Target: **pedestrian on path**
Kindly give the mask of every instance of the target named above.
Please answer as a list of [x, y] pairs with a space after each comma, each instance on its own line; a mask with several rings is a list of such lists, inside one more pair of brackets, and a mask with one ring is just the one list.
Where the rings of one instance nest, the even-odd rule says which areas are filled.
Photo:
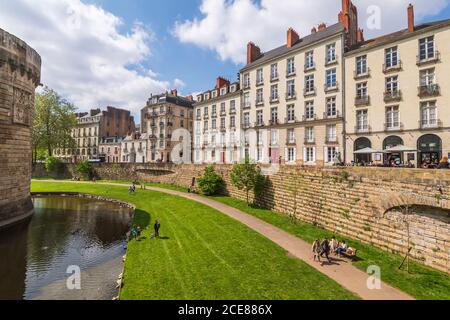
[[154, 225], [155, 237], [158, 238], [160, 237], [159, 232], [159, 231], [161, 227], [161, 226], [158, 220], [156, 220]]
[[321, 262], [320, 258], [321, 248], [321, 244], [319, 238], [318, 240], [317, 238], [313, 244], [312, 248], [313, 256], [313, 260], [316, 261], [316, 257], [318, 262]]
[[329, 263], [331, 263], [331, 259], [329, 258], [330, 250], [329, 242], [328, 238], [326, 238], [322, 241], [321, 245], [322, 253], [321, 251], [320, 257], [323, 257], [325, 254], [325, 256]]

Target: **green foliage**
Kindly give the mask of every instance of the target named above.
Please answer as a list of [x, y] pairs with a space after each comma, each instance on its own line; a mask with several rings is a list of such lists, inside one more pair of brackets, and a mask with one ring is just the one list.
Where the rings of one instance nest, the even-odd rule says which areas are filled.
[[89, 179], [91, 179], [94, 175], [94, 169], [91, 163], [87, 161], [82, 161], [84, 162], [80, 162], [77, 166], [76, 171], [81, 174], [85, 177]]
[[39, 153], [46, 152], [49, 157], [53, 156], [54, 150], [59, 148], [66, 149], [75, 147], [75, 142], [71, 135], [72, 131], [76, 124], [75, 106], [67, 101], [60, 97], [58, 93], [46, 86], [41, 93], [37, 93], [35, 100], [35, 113], [32, 134], [32, 142], [34, 154], [34, 161], [38, 160]]
[[47, 157], [47, 158], [45, 161], [45, 167], [48, 173], [58, 174], [61, 173], [64, 168], [65, 165], [63, 161], [57, 158], [53, 157]]
[[214, 167], [212, 166], [208, 166], [205, 170], [203, 176], [198, 179], [198, 185], [202, 194], [209, 196], [216, 195], [223, 189], [224, 185], [224, 181], [220, 175], [216, 173]]
[[253, 191], [256, 197], [260, 196], [264, 191], [267, 184], [267, 178], [262, 175], [260, 167], [257, 164], [251, 163], [249, 159], [246, 159], [243, 163], [235, 165], [230, 173], [230, 177], [233, 185], [238, 189], [246, 192], [246, 196], [247, 204], [251, 203], [250, 202], [250, 191]]

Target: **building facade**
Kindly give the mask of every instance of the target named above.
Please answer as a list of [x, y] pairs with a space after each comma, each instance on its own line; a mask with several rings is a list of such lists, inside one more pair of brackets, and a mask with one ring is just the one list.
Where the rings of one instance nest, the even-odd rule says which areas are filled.
[[217, 81], [214, 89], [203, 93], [197, 96], [197, 102], [194, 107], [195, 108], [194, 137], [194, 148], [193, 155], [195, 163], [212, 163], [231, 164], [240, 161], [242, 157], [240, 145], [241, 128], [240, 121], [240, 112], [241, 94], [239, 82], [232, 83], [224, 78], [218, 77]]
[[[147, 156], [147, 162], [154, 163], [169, 163], [179, 158], [185, 159], [184, 163], [192, 161], [191, 153], [192, 151], [192, 144], [191, 139], [193, 131], [193, 107], [194, 101], [192, 96], [184, 97], [179, 96], [177, 90], [172, 90], [171, 92], [150, 97], [145, 108], [141, 110], [141, 133], [148, 133], [149, 141], [149, 147]], [[185, 139], [185, 148], [178, 147], [182, 145], [179, 141]]]
[[121, 161], [121, 144], [124, 138], [120, 137], [109, 137], [107, 138], [103, 138], [100, 143], [99, 146], [100, 153], [99, 156], [101, 162], [110, 163], [120, 163]]
[[[450, 63], [448, 59], [450, 55], [450, 21], [440, 21], [416, 26], [414, 22], [414, 8], [408, 6], [408, 29], [360, 43], [345, 56], [346, 81], [346, 104], [347, 162], [372, 162], [376, 164], [407, 163], [420, 166], [424, 163], [438, 163], [442, 157], [450, 155], [450, 109], [448, 108], [450, 87]], [[371, 153], [354, 154], [365, 149]]]
[[357, 8], [348, 0], [344, 0], [338, 23], [328, 27], [323, 23], [317, 28], [313, 28], [310, 35], [301, 38], [297, 32], [291, 28], [287, 33], [287, 41], [285, 45], [264, 53], [253, 43], [248, 43], [247, 54], [247, 64], [240, 72], [242, 95], [241, 111], [242, 127], [246, 131], [244, 140], [245, 144], [245, 153], [249, 158], [262, 163], [278, 163], [312, 165], [332, 165], [342, 158], [345, 143], [344, 136], [344, 102], [343, 98], [344, 82], [344, 54], [348, 49], [362, 39], [362, 32], [358, 27]]
[[108, 106], [106, 112], [99, 109], [93, 109], [86, 113], [82, 113], [76, 114], [77, 118], [77, 125], [72, 132], [72, 136], [75, 142], [75, 148], [64, 150], [55, 150], [55, 156], [62, 158], [69, 162], [73, 162], [89, 160], [93, 160], [100, 161], [100, 154], [99, 145], [104, 139], [112, 137], [124, 137], [135, 131], [135, 127], [134, 118], [128, 110], [120, 109]]
[[131, 135], [125, 137], [121, 143], [121, 163], [146, 163], [148, 159], [147, 156], [148, 155], [149, 137], [147, 133], [141, 134], [140, 132], [136, 132]]

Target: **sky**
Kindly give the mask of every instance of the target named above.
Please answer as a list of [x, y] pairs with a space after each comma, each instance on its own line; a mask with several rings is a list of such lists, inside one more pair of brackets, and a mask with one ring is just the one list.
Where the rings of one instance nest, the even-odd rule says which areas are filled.
[[[146, 103], [151, 94], [158, 94], [174, 88], [184, 95], [199, 93], [214, 88], [216, 76], [222, 76], [234, 82], [246, 58], [246, 44], [253, 40], [264, 52], [286, 43], [286, 30], [292, 26], [303, 36], [309, 34], [312, 27], [324, 22], [328, 24], [336, 23], [341, 4], [340, 0], [108, 0], [0, 0], [0, 27], [24, 40], [39, 52], [43, 60], [42, 83], [54, 89], [77, 106], [80, 111], [111, 105], [132, 110], [133, 114], [139, 119], [139, 111]], [[407, 24], [406, 8], [411, 1], [415, 4], [416, 23], [450, 18], [450, 0], [354, 0], [358, 8], [360, 25], [365, 31], [366, 39], [405, 28]]]

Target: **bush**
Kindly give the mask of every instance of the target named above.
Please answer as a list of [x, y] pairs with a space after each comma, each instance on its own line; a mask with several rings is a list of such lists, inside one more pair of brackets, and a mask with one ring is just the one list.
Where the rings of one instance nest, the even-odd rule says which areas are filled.
[[65, 165], [63, 161], [57, 158], [53, 157], [47, 157], [45, 161], [45, 167], [48, 173], [54, 174], [58, 174], [62, 172], [63, 170]]
[[91, 163], [87, 161], [82, 161], [84, 162], [80, 162], [77, 166], [76, 171], [84, 176], [85, 178], [92, 179], [94, 175], [94, 169]]
[[205, 169], [203, 176], [198, 179], [198, 185], [200, 190], [202, 194], [209, 196], [216, 195], [223, 189], [224, 185], [224, 181], [221, 176], [216, 173], [214, 167], [210, 166]]

